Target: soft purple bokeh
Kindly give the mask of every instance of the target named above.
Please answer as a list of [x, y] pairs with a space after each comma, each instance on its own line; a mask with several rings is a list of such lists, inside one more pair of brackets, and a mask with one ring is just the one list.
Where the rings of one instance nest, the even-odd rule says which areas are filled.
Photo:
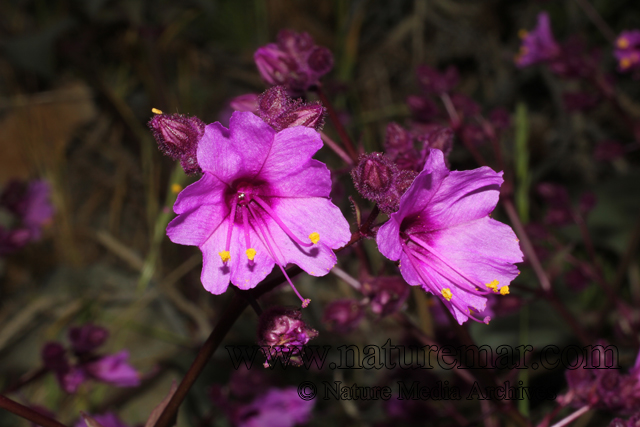
[[545, 12], [540, 12], [537, 18], [537, 26], [529, 32], [525, 31], [521, 31], [522, 44], [519, 52], [515, 59], [516, 65], [521, 68], [543, 62], [551, 61], [555, 59], [559, 56], [561, 51], [559, 46], [553, 36], [549, 15]]
[[401, 199], [399, 211], [390, 215], [390, 220], [379, 229], [376, 241], [381, 254], [394, 261], [399, 260], [401, 274], [410, 285], [419, 285], [425, 290], [439, 297], [460, 324], [472, 316], [469, 309], [479, 312], [484, 311], [487, 300], [486, 295], [492, 292], [508, 293], [508, 285], [518, 274], [518, 270], [514, 264], [522, 261], [522, 254], [515, 234], [510, 227], [488, 217], [498, 202], [500, 186], [503, 182], [502, 173], [497, 173], [487, 167], [466, 171], [448, 171], [441, 150], [431, 149], [424, 168]]
[[308, 422], [315, 403], [313, 399], [308, 401], [301, 399], [296, 387], [289, 387], [282, 389], [277, 389], [273, 388], [250, 403], [239, 408], [235, 417], [235, 424], [239, 427], [292, 427], [296, 425]]
[[640, 30], [632, 30], [628, 31], [624, 31], [616, 38], [614, 55], [618, 62], [618, 68], [620, 72], [625, 72], [640, 68]]
[[325, 307], [322, 320], [327, 326], [329, 329], [338, 333], [347, 333], [356, 329], [364, 316], [364, 309], [358, 300], [352, 299], [339, 299], [329, 303]]

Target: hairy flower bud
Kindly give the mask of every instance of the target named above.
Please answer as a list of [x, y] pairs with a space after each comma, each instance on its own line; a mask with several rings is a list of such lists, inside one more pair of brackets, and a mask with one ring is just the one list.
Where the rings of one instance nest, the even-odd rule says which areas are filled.
[[297, 126], [302, 126], [312, 128], [316, 130], [321, 130], [324, 123], [325, 109], [320, 102], [315, 102], [306, 104], [299, 100], [293, 99], [288, 96], [285, 86], [273, 86], [258, 97], [258, 108], [257, 115], [261, 118], [278, 132], [284, 129]]
[[157, 114], [149, 121], [148, 126], [151, 129], [161, 151], [175, 160], [179, 160], [186, 174], [192, 174], [201, 172], [196, 156], [198, 142], [204, 134], [205, 124], [198, 118], [194, 116], [188, 116], [181, 114]]
[[323, 322], [327, 324], [328, 328], [339, 333], [347, 333], [357, 328], [364, 315], [364, 311], [359, 301], [352, 299], [341, 299], [332, 302], [326, 306], [323, 316]]
[[398, 168], [388, 157], [381, 153], [373, 153], [361, 156], [358, 165], [350, 172], [356, 189], [364, 198], [376, 202], [381, 210], [386, 213], [390, 213], [397, 210], [399, 200], [416, 176], [415, 172], [406, 170], [400, 171]]
[[236, 111], [247, 111], [255, 113], [258, 109], [258, 103], [259, 95], [253, 93], [249, 93], [235, 97], [229, 102], [229, 106]]
[[289, 363], [299, 367], [302, 363], [302, 347], [318, 335], [317, 331], [307, 326], [305, 322], [301, 320], [302, 315], [301, 310], [281, 307], [272, 307], [264, 312], [260, 316], [257, 335], [259, 345], [269, 347], [264, 351], [268, 361], [264, 363], [267, 368], [272, 358], [281, 358], [285, 364]]

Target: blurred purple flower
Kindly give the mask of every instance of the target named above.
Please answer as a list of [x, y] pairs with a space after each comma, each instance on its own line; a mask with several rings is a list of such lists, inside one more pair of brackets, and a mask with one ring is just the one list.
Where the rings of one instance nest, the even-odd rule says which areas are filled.
[[264, 364], [265, 368], [269, 366], [269, 362], [273, 359], [282, 358], [283, 363], [298, 366], [302, 365], [302, 347], [318, 335], [317, 331], [307, 326], [305, 322], [301, 320], [302, 314], [300, 310], [274, 306], [262, 313], [259, 320], [257, 335], [259, 345], [264, 346], [265, 356], [267, 360]]
[[412, 117], [416, 120], [423, 123], [428, 123], [440, 117], [442, 112], [438, 105], [431, 99], [423, 96], [415, 95], [411, 95], [406, 98], [406, 102], [412, 114]]
[[[288, 263], [296, 264], [312, 276], [323, 276], [336, 264], [336, 258], [332, 249], [345, 245], [350, 238], [349, 225], [338, 208], [330, 200], [331, 181], [330, 173], [324, 164], [311, 158], [322, 146], [320, 136], [315, 130], [300, 126], [277, 132], [257, 116], [248, 112], [235, 112], [231, 118], [229, 130], [218, 123], [208, 125], [198, 147], [198, 162], [204, 171], [201, 179], [183, 190], [178, 196], [173, 210], [179, 215], [167, 226], [167, 234], [174, 243], [199, 246], [203, 254], [202, 285], [212, 294], [224, 293], [230, 282], [241, 289], [253, 288], [266, 277], [276, 264], [283, 270]], [[309, 301], [302, 298], [289, 279], [290, 284], [305, 306]]]
[[149, 121], [148, 125], [152, 132], [161, 152], [175, 160], [179, 160], [186, 174], [193, 174], [201, 172], [196, 156], [198, 144], [204, 133], [205, 124], [198, 118], [194, 116], [188, 116], [181, 114], [164, 114], [154, 109], [157, 114]]
[[315, 45], [313, 38], [306, 32], [299, 33], [289, 30], [281, 30], [278, 34], [276, 43], [271, 43], [258, 49], [254, 54], [254, 60], [263, 79], [270, 85], [285, 85], [290, 96], [298, 96], [303, 94], [310, 88], [319, 83], [319, 78], [330, 71], [333, 67], [333, 55], [327, 48]]
[[521, 68], [543, 62], [551, 61], [557, 58], [560, 54], [560, 48], [553, 36], [551, 29], [551, 25], [549, 15], [545, 12], [540, 12], [537, 17], [537, 25], [532, 31], [528, 32], [524, 30], [519, 31], [522, 39], [522, 44], [519, 52], [515, 59], [516, 65]]
[[234, 415], [234, 424], [238, 427], [292, 427], [296, 425], [308, 422], [315, 404], [314, 400], [305, 400], [301, 399], [296, 387], [289, 387], [282, 389], [271, 388], [264, 394], [258, 397], [250, 403], [242, 406], [238, 408]]
[[325, 308], [322, 320], [327, 325], [328, 329], [343, 334], [351, 332], [357, 328], [365, 314], [362, 306], [358, 300], [352, 299], [341, 299], [330, 302]]
[[394, 313], [400, 309], [408, 297], [410, 292], [410, 287], [401, 277], [395, 276], [382, 276], [369, 278], [363, 281], [363, 291], [370, 299], [370, 307], [373, 312], [381, 317], [383, 317]]
[[640, 353], [634, 365], [627, 374], [622, 374], [614, 363], [618, 361], [612, 354], [618, 351], [609, 347], [608, 351], [606, 344], [598, 343], [587, 355], [587, 359], [583, 361], [577, 369], [569, 369], [564, 373], [570, 390], [565, 396], [565, 402], [575, 407], [580, 407], [587, 405], [597, 408], [625, 414], [634, 413], [640, 406]]
[[604, 140], [597, 144], [594, 150], [593, 154], [595, 159], [599, 161], [611, 161], [617, 158], [621, 157], [625, 154], [625, 150], [624, 146], [620, 143], [616, 141], [610, 140]]
[[129, 354], [127, 350], [123, 350], [113, 355], [97, 355], [93, 352], [106, 340], [108, 333], [106, 329], [89, 324], [81, 327], [70, 328], [69, 337], [71, 344], [71, 351], [78, 360], [72, 364], [65, 348], [59, 342], [49, 342], [43, 347], [42, 354], [43, 363], [46, 368], [54, 373], [62, 389], [69, 393], [75, 393], [81, 384], [91, 378], [120, 387], [134, 387], [140, 385], [140, 375], [128, 362]]
[[427, 65], [423, 65], [418, 68], [416, 73], [418, 82], [427, 94], [438, 96], [442, 94], [451, 92], [459, 82], [459, 74], [457, 68], [454, 66], [449, 66], [442, 72], [439, 71]]
[[599, 99], [598, 95], [585, 92], [566, 92], [562, 94], [563, 102], [565, 107], [569, 112], [580, 111], [587, 111], [597, 106]]
[[623, 31], [618, 37], [615, 42], [615, 48], [614, 55], [618, 61], [618, 67], [619, 71], [624, 72], [640, 68], [640, 30], [632, 30], [628, 31]]
[[9, 254], [18, 250], [27, 245], [31, 239], [32, 234], [29, 230], [24, 228], [10, 229], [6, 229], [0, 226], [0, 256]]
[[459, 93], [455, 93], [451, 95], [451, 101], [454, 107], [458, 113], [462, 122], [466, 118], [471, 118], [477, 116], [481, 110], [479, 104], [469, 97], [463, 94]]
[[399, 210], [390, 215], [390, 220], [379, 229], [376, 240], [381, 254], [394, 261], [399, 260], [402, 277], [412, 286], [420, 285], [425, 290], [439, 297], [461, 325], [470, 317], [478, 322], [483, 321], [471, 316], [469, 308], [482, 312], [486, 305], [486, 295], [499, 292], [504, 295], [508, 293], [508, 285], [519, 273], [514, 264], [523, 260], [515, 233], [509, 227], [488, 217], [498, 202], [500, 186], [503, 182], [502, 173], [497, 173], [486, 167], [468, 171], [449, 171], [444, 162], [444, 156], [440, 150], [431, 149], [424, 168], [407, 191], [401, 198]]
[[638, 412], [630, 417], [628, 420], [624, 420], [619, 418], [616, 418], [612, 420], [608, 427], [640, 427], [640, 412]]
[[17, 217], [18, 222], [22, 225], [16, 227], [3, 237], [0, 230], [0, 253], [2, 253], [2, 245], [8, 248], [12, 246], [17, 249], [23, 246], [29, 241], [40, 240], [42, 228], [51, 222], [54, 212], [54, 208], [51, 202], [51, 187], [45, 180], [36, 180], [29, 182], [15, 180], [8, 183], [0, 196], [0, 204]]

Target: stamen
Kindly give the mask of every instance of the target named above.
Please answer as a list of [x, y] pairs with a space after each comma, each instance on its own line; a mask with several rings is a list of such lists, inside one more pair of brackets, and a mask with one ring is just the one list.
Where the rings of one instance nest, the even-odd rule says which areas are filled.
[[181, 192], [183, 188], [180, 184], [176, 183], [173, 183], [171, 187], [171, 191], [175, 194], [177, 194]]
[[[302, 241], [295, 236], [283, 222], [279, 219], [277, 215], [270, 207], [270, 206], [259, 197], [255, 195], [252, 195], [252, 199], [256, 201], [269, 215], [292, 240], [298, 244], [302, 246], [309, 247], [313, 245], [313, 243], [307, 243]], [[319, 233], [318, 238], [319, 240]]]
[[486, 287], [490, 289], [494, 292], [497, 293], [498, 291], [498, 287], [499, 283], [498, 281], [494, 279], [493, 281], [485, 285]]
[[[229, 218], [230, 218], [229, 225], [225, 247], [225, 251], [228, 255], [227, 256], [227, 261], [230, 257], [230, 247], [232, 232], [235, 222], [235, 218], [237, 206], [237, 200], [235, 197], [232, 202], [231, 212]], [[224, 258], [223, 256], [223, 261], [225, 261]]]
[[509, 287], [507, 286], [502, 286], [504, 287], [500, 288], [500, 293], [501, 295], [505, 295], [509, 294]]
[[[243, 226], [245, 238], [245, 242], [247, 250], [251, 249], [250, 237], [250, 233], [249, 232], [250, 228], [248, 220], [248, 214], [246, 206], [242, 211], [243, 221]], [[253, 261], [253, 256], [252, 256], [248, 258]], [[255, 250], [252, 249], [254, 254], [255, 256]]]
[[253, 261], [256, 254], [256, 250], [252, 248], [250, 248], [245, 251], [247, 256], [250, 261]]
[[228, 251], [220, 251], [219, 254], [223, 262], [223, 263], [228, 261], [230, 258], [230, 252]]
[[161, 110], [154, 108], [151, 109], [151, 110], [153, 114], [155, 114], [159, 115], [164, 114]]
[[[408, 238], [431, 254], [470, 284], [471, 288], [462, 283], [457, 286], [464, 291], [469, 293], [481, 296], [488, 294], [489, 292], [483, 289], [478, 289], [477, 284], [461, 272], [451, 265], [431, 247], [427, 243], [413, 235], [409, 235]], [[426, 260], [423, 255], [416, 251], [412, 251], [414, 256], [422, 262], [429, 263], [429, 260]], [[443, 275], [453, 282], [457, 282], [456, 281], [441, 272]], [[410, 250], [407, 246], [407, 251], [411, 251]]]
[[313, 244], [317, 244], [320, 239], [320, 237], [319, 233], [315, 232], [314, 232], [309, 235], [309, 239], [311, 240]]
[[451, 301], [453, 295], [450, 289], [451, 288], [446, 288], [442, 289], [441, 293], [444, 298], [448, 300], [446, 301]]
[[[272, 247], [267, 235], [273, 239], [266, 224], [261, 224], [261, 220], [254, 211], [253, 207], [251, 205], [247, 205], [252, 216], [256, 220], [255, 228], [262, 236], [269, 252], [274, 260], [281, 270], [286, 279], [290, 285], [294, 292], [302, 302], [302, 308], [306, 308], [309, 304], [311, 300], [309, 299], [304, 299], [300, 294], [294, 285], [281, 264], [278, 260]], [[263, 230], [262, 225], [265, 225]]]

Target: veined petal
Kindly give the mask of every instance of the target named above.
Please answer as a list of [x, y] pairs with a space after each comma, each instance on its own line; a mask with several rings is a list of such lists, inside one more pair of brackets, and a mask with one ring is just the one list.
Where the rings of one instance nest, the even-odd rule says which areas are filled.
[[178, 195], [173, 208], [176, 214], [181, 214], [187, 212], [204, 205], [224, 204], [225, 202], [223, 197], [224, 191], [228, 186], [212, 174], [205, 172], [199, 180], [191, 184], [182, 190]]
[[[336, 249], [345, 245], [350, 239], [349, 225], [342, 215], [340, 211], [330, 200], [321, 198], [288, 199], [287, 198], [269, 200], [271, 207], [280, 219], [299, 240], [310, 242], [309, 235], [314, 232], [320, 234], [320, 241], [312, 246], [304, 247], [295, 243], [270, 216], [262, 211], [261, 216], [268, 227], [273, 240], [271, 244], [279, 261], [286, 265], [290, 263], [296, 264], [308, 273], [315, 276], [324, 276], [336, 264], [337, 260], [332, 248]], [[308, 214], [313, 211], [313, 215]]]
[[262, 239], [256, 232], [256, 223], [251, 221], [250, 237], [251, 245], [256, 251], [253, 261], [249, 260], [246, 254], [246, 247], [244, 231], [242, 226], [237, 222], [234, 227], [231, 244], [231, 258], [228, 262], [231, 269], [231, 280], [232, 284], [243, 290], [254, 288], [260, 282], [270, 273], [274, 266], [274, 261]]
[[231, 270], [230, 265], [223, 263], [219, 252], [225, 250], [228, 229], [230, 221], [227, 217], [200, 247], [203, 255], [203, 265], [201, 275], [201, 282], [206, 290], [216, 295], [224, 293], [228, 287], [231, 275]]
[[236, 112], [232, 114], [229, 130], [217, 122], [206, 126], [204, 136], [199, 140], [197, 154], [198, 162], [203, 171], [212, 173], [220, 180], [228, 184], [239, 178], [252, 179], [261, 169], [271, 149], [275, 132], [271, 127], [251, 112]]
[[391, 260], [396, 261], [401, 258], [402, 250], [402, 245], [400, 235], [400, 225], [393, 215], [392, 215], [390, 220], [380, 227], [377, 234], [376, 239], [379, 251], [386, 257]]
[[493, 210], [498, 202], [500, 186], [503, 182], [502, 172], [495, 172], [486, 166], [474, 170], [464, 171], [452, 171], [442, 182], [438, 190], [431, 200], [427, 214], [430, 225], [437, 229], [451, 227], [488, 216]]
[[292, 171], [286, 175], [282, 175], [276, 180], [269, 182], [269, 186], [260, 191], [260, 195], [287, 198], [299, 198], [318, 197], [329, 198], [331, 190], [331, 178], [330, 173], [325, 164], [319, 161], [312, 159], [297, 169]]
[[301, 126], [283, 129], [275, 135], [272, 148], [264, 164], [260, 173], [260, 178], [270, 182], [275, 183], [284, 178], [298, 173], [306, 168], [309, 161], [312, 157], [323, 145], [323, 143], [318, 132], [313, 129]]
[[431, 200], [437, 192], [445, 177], [450, 173], [446, 166], [443, 153], [437, 149], [428, 149], [428, 156], [423, 169], [400, 200], [400, 206], [398, 212], [390, 215], [397, 220], [400, 224], [404, 218], [419, 214], [430, 204]]

